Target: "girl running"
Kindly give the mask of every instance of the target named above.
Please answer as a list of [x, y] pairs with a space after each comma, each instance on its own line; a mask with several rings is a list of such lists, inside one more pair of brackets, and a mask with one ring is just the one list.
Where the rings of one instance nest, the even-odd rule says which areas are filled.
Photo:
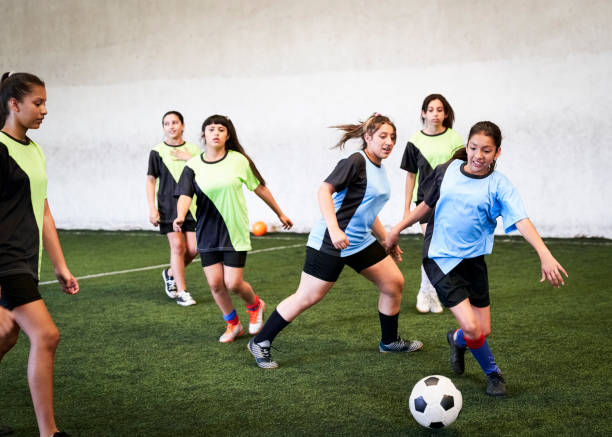
[[423, 266], [441, 301], [454, 314], [460, 329], [448, 331], [447, 336], [451, 353], [451, 366], [456, 374], [464, 373], [464, 352], [468, 347], [487, 377], [486, 393], [492, 396], [506, 396], [506, 384], [486, 341], [491, 332], [490, 300], [487, 270], [483, 255], [492, 253], [494, 231], [497, 217], [502, 217], [506, 234], [517, 229], [536, 251], [541, 261], [541, 282], [548, 280], [555, 288], [565, 284], [561, 273], [568, 274], [552, 255], [527, 216], [517, 190], [504, 175], [494, 170], [496, 161], [501, 153], [501, 131], [493, 122], [483, 121], [471, 127], [466, 148], [456, 153], [453, 159], [443, 165], [438, 166], [424, 183], [424, 199], [415, 209], [389, 232], [385, 245], [390, 248], [396, 244], [400, 231], [413, 224], [433, 210], [433, 218], [429, 223], [425, 237], [423, 253]]
[[249, 316], [249, 332], [252, 336], [260, 331], [263, 323], [265, 304], [254, 292], [250, 284], [242, 279], [247, 253], [251, 248], [247, 210], [242, 188], [243, 184], [260, 197], [277, 215], [284, 229], [290, 229], [293, 223], [281, 210], [257, 169], [240, 144], [233, 124], [229, 118], [221, 115], [214, 115], [207, 118], [202, 125], [202, 134], [205, 144], [205, 151], [187, 162], [179, 181], [177, 192], [178, 196], [177, 217], [174, 221], [175, 232], [183, 225], [193, 197], [197, 195], [196, 227], [197, 245], [205, 275], [215, 301], [220, 309], [227, 324], [226, 329], [218, 341], [228, 343], [245, 333], [242, 327], [228, 291], [232, 291], [245, 301]]
[[[177, 111], [168, 111], [162, 118], [162, 126], [166, 137], [165, 141], [155, 146], [150, 152], [146, 186], [146, 190], [149, 209], [149, 221], [155, 226], [159, 226], [161, 235], [167, 235], [170, 247], [170, 268], [164, 269], [162, 273], [166, 294], [178, 304], [182, 306], [189, 306], [197, 303], [186, 290], [185, 267], [193, 260], [197, 253], [195, 233], [195, 199], [193, 202], [180, 229], [173, 230], [173, 222], [177, 215], [176, 210], [177, 201], [174, 196], [177, 183], [187, 160], [200, 153], [199, 147], [193, 144], [185, 142], [183, 138], [184, 126], [184, 120], [182, 114]], [[157, 207], [155, 200], [157, 188]]]
[[[437, 94], [431, 94], [425, 98], [422, 104], [421, 117], [424, 128], [413, 135], [410, 139], [405, 149], [401, 164], [401, 168], [407, 171], [405, 190], [405, 199], [404, 218], [409, 214], [412, 201], [418, 206], [423, 200], [422, 181], [431, 174], [436, 166], [445, 162], [452, 156], [455, 151], [463, 147], [463, 142], [459, 134], [452, 129], [454, 118], [454, 111], [444, 96]], [[416, 308], [419, 313], [441, 313], [443, 309], [433, 287], [421, 265], [421, 284], [417, 295]], [[420, 221], [422, 232], [424, 236], [430, 215], [426, 215]]]
[[[260, 368], [277, 368], [278, 364], [272, 360], [270, 353], [271, 343], [278, 334], [301, 313], [323, 299], [336, 282], [344, 266], [348, 265], [376, 285], [380, 292], [378, 307], [382, 336], [379, 346], [379, 352], [410, 352], [420, 349], [423, 344], [419, 341], [405, 341], [398, 336], [398, 321], [404, 280], [399, 268], [376, 239], [385, 240], [386, 232], [377, 215], [390, 197], [390, 186], [382, 161], [390, 155], [396, 140], [396, 128], [388, 117], [376, 113], [362, 123], [337, 126], [344, 134], [335, 147], [342, 149], [348, 140], [358, 138], [362, 140], [362, 150], [341, 160], [319, 188], [318, 201], [323, 217], [310, 233], [306, 249], [306, 258], [297, 291], [279, 304], [259, 334], [248, 342], [248, 348]], [[389, 253], [400, 259], [401, 251], [398, 246], [389, 247]]]
[[16, 344], [20, 330], [24, 330], [30, 341], [30, 350], [27, 375], [34, 408], [41, 437], [66, 436], [65, 432], [58, 432], [53, 412], [53, 370], [55, 353], [59, 340], [59, 333], [38, 290], [40, 267], [43, 245], [54, 267], [55, 274], [64, 292], [72, 295], [79, 291], [79, 284], [67, 267], [47, 199], [46, 160], [41, 148], [26, 135], [29, 129], [38, 129], [47, 113], [45, 84], [37, 77], [28, 73], [5, 73], [0, 84], [0, 209], [0, 305], [12, 312], [11, 327], [0, 336], [0, 360]]

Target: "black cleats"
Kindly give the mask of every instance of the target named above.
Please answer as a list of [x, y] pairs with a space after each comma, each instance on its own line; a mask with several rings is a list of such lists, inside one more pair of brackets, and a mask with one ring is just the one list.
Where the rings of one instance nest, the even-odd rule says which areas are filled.
[[447, 340], [450, 346], [450, 361], [451, 367], [455, 374], [460, 375], [464, 373], [465, 367], [464, 356], [465, 352], [465, 348], [461, 348], [457, 346], [454, 340], [454, 330], [447, 331]]
[[493, 372], [486, 376], [487, 380], [487, 386], [486, 393], [490, 396], [502, 397], [506, 396], [506, 384], [504, 378], [502, 374], [497, 372]]

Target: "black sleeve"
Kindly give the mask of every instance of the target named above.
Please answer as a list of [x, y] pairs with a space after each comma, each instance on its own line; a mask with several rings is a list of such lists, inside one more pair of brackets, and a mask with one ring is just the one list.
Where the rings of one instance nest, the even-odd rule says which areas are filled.
[[155, 177], [158, 178], [160, 174], [160, 163], [161, 159], [159, 154], [156, 150], [151, 150], [149, 157], [147, 175], [150, 175]]
[[346, 187], [359, 180], [361, 176], [365, 171], [365, 159], [361, 153], [355, 153], [344, 159], [340, 160], [330, 175], [324, 180], [333, 186], [336, 192], [343, 191]]
[[417, 174], [418, 170], [418, 157], [420, 152], [418, 148], [412, 143], [408, 142], [405, 149], [400, 166], [400, 168], [409, 172]]
[[420, 186], [423, 188], [424, 197], [423, 200], [430, 208], [434, 208], [440, 196], [440, 189], [443, 178], [446, 171], [450, 162], [448, 163], [438, 165], [432, 173], [431, 173], [422, 181]]
[[183, 195], [193, 198], [195, 193], [194, 181], [195, 175], [194, 171], [189, 166], [185, 166], [178, 181], [175, 192], [174, 197], [179, 197]]

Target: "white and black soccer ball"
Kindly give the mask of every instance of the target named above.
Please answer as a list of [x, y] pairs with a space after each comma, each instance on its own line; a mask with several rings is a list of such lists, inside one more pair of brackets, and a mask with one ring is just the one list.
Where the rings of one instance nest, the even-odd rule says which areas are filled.
[[409, 398], [409, 408], [414, 418], [420, 425], [430, 428], [441, 428], [450, 425], [457, 419], [462, 407], [462, 395], [450, 379], [444, 376], [436, 375], [432, 375], [424, 378], [417, 382], [414, 387]]

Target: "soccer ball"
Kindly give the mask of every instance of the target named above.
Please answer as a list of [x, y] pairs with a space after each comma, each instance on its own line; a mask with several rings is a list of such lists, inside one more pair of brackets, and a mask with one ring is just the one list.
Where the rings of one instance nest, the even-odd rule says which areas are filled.
[[252, 231], [255, 236], [262, 236], [266, 234], [267, 232], [267, 227], [265, 223], [261, 221], [260, 221], [253, 223]]
[[450, 379], [444, 376], [436, 375], [432, 375], [424, 378], [417, 382], [414, 387], [409, 398], [409, 408], [414, 418], [420, 425], [430, 428], [441, 428], [450, 425], [457, 419], [462, 407], [462, 395]]

